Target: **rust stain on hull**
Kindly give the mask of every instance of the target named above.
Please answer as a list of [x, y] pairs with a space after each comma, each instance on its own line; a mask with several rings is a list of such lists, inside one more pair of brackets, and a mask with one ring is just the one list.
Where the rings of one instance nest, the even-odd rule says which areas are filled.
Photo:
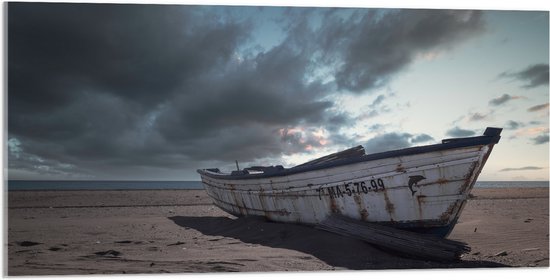
[[384, 190], [383, 193], [384, 198], [385, 202], [385, 208], [387, 212], [388, 212], [390, 216], [390, 220], [393, 221], [393, 213], [394, 215], [395, 208], [394, 204], [390, 201], [386, 190]]
[[476, 178], [472, 178], [474, 175], [475, 170], [476, 172], [476, 166], [477, 168], [478, 164], [477, 162], [474, 162], [470, 168], [468, 172], [468, 176], [467, 177], [464, 184], [461, 187], [460, 192], [463, 193], [469, 188], [473, 181], [472, 179], [476, 180], [474, 179]]
[[415, 198], [417, 199], [418, 210], [418, 214], [419, 220], [422, 220], [423, 218], [423, 206], [424, 200], [426, 196], [424, 195], [419, 195]]
[[445, 224], [449, 223], [453, 215], [457, 213], [460, 205], [461, 204], [460, 201], [456, 201], [450, 205], [449, 206], [446, 211], [445, 211], [440, 215], [439, 219], [445, 223]]
[[362, 219], [360, 220], [367, 221], [369, 215], [368, 212], [363, 204], [363, 202], [360, 196], [358, 195], [354, 195], [353, 198], [357, 206], [359, 214], [361, 218]]
[[439, 185], [450, 183], [448, 182], [450, 181], [445, 178], [441, 178], [437, 180], [436, 183], [437, 184], [441, 184]]
[[398, 164], [397, 168], [395, 170], [396, 172], [405, 173], [406, 171], [406, 169], [401, 165], [403, 164]]
[[329, 198], [330, 202], [330, 209], [332, 213], [340, 213], [340, 210], [336, 202], [335, 198], [331, 197]]

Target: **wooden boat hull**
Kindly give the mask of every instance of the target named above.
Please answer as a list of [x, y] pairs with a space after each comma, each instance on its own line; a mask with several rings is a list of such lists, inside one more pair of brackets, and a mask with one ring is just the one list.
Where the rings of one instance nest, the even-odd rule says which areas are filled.
[[220, 174], [218, 170], [206, 169], [198, 170], [207, 193], [218, 207], [233, 215], [253, 215], [264, 216], [272, 221], [293, 223], [318, 224], [334, 212], [354, 219], [390, 225], [401, 228], [431, 233], [443, 236], [448, 236], [466, 203], [468, 196], [490, 153], [494, 144], [498, 142], [500, 130], [484, 134], [483, 141], [472, 141], [473, 138], [444, 140], [443, 144], [433, 145], [426, 149], [419, 148], [409, 149], [383, 154], [376, 154], [346, 162], [294, 171], [287, 169], [275, 172], [273, 176], [252, 174], [238, 176]]

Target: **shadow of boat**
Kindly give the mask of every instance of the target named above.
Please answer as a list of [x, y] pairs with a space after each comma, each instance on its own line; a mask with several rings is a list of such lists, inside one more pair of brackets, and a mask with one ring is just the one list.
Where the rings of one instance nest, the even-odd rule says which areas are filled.
[[200, 217], [174, 216], [168, 218], [181, 227], [192, 228], [205, 235], [216, 236], [222, 236], [237, 239], [245, 243], [254, 244], [275, 248], [281, 248], [298, 251], [315, 257], [331, 266], [353, 270], [400, 269], [445, 268], [480, 268], [509, 267], [506, 265], [489, 261], [472, 261], [462, 260], [446, 263], [408, 258], [391, 253], [362, 241], [315, 229], [304, 225], [279, 223], [270, 222], [260, 217], [242, 217], [235, 219], [224, 217]]

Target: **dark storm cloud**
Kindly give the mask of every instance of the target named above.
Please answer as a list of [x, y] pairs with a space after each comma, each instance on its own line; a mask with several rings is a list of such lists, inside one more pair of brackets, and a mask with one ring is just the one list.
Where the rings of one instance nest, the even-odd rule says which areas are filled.
[[249, 28], [244, 24], [232, 23], [222, 24], [202, 19], [181, 6], [69, 4], [42, 4], [10, 3], [8, 7], [8, 55], [10, 132], [35, 139], [56, 140], [93, 133], [99, 137], [113, 137], [139, 121], [142, 116], [148, 113], [150, 107], [170, 99], [186, 80], [191, 80], [228, 60], [240, 40], [244, 40]]
[[[296, 152], [308, 145], [320, 145], [313, 140], [289, 141], [289, 135], [283, 136], [278, 130], [291, 126], [325, 126], [333, 132], [350, 120], [346, 115], [326, 111], [333, 105], [330, 101], [317, 101], [326, 95], [326, 85], [316, 81], [304, 82], [310, 60], [295, 48], [296, 43], [291, 35], [282, 45], [255, 55], [238, 50], [249, 39], [252, 28], [250, 22], [222, 18], [203, 7], [156, 5], [49, 4], [9, 3], [8, 8], [9, 132], [10, 136], [24, 144], [26, 153], [41, 159], [64, 162], [96, 170], [105, 164], [116, 167], [131, 165], [180, 168], [184, 161], [225, 160], [247, 160]], [[30, 162], [25, 161], [29, 170], [35, 168]]]
[[549, 135], [547, 134], [542, 134], [544, 135], [540, 135], [534, 138], [532, 138], [532, 140], [535, 145], [539, 145], [548, 143], [549, 141]]
[[544, 103], [546, 104], [542, 104], [538, 105], [528, 108], [529, 113], [530, 112], [534, 112], [544, 110], [549, 108], [549, 103]]
[[367, 127], [369, 130], [376, 131], [383, 130], [384, 126], [385, 125], [379, 124], [373, 124], [375, 125], [371, 125]]
[[375, 153], [392, 150], [404, 148], [411, 146], [409, 140], [413, 135], [406, 133], [389, 133], [387, 134], [380, 135], [370, 139], [365, 143], [365, 148], [366, 152], [371, 153]]
[[33, 154], [27, 153], [19, 140], [15, 138], [12, 138], [7, 141], [8, 150], [8, 168], [25, 171], [29, 171], [31, 170], [39, 175], [46, 175], [44, 176], [55, 175], [62, 176], [66, 178], [83, 178], [91, 176], [86, 171], [72, 164], [63, 163], [57, 160], [44, 159]]
[[384, 95], [380, 95], [372, 102], [371, 106], [374, 107], [378, 106], [384, 101], [385, 97]]
[[410, 140], [413, 144], [426, 142], [430, 141], [434, 141], [434, 138], [429, 135], [425, 134], [421, 134], [414, 137]]
[[511, 100], [522, 98], [518, 96], [511, 96], [508, 94], [503, 94], [503, 95], [497, 98], [491, 99], [489, 102], [490, 105], [495, 106], [499, 106], [504, 104]]
[[486, 114], [482, 114], [482, 113], [477, 112], [475, 113], [474, 113], [469, 116], [469, 120], [472, 121], [481, 121], [486, 119], [489, 118], [489, 117], [491, 113]]
[[358, 119], [362, 119], [361, 120], [373, 118], [383, 113], [387, 113], [391, 112], [391, 109], [387, 106], [383, 104], [386, 99], [387, 99], [386, 96], [382, 95], [378, 95], [373, 101], [362, 110], [363, 112], [359, 117]]
[[[7, 7], [8, 19], [8, 135], [14, 150], [9, 153], [9, 168], [64, 176], [69, 174], [117, 176], [132, 176], [132, 172], [160, 172], [222, 165], [233, 161], [248, 162], [308, 151], [328, 145], [352, 146], [358, 143], [338, 132], [357, 121], [338, 109], [330, 97], [338, 88], [357, 92], [383, 85], [419, 55], [432, 51], [440, 51], [483, 30], [481, 12], [424, 10], [390, 10], [367, 12], [359, 9], [350, 20], [340, 21], [329, 15], [319, 28], [313, 28], [307, 18], [311, 13], [294, 13], [292, 20], [285, 20], [286, 37], [281, 38], [281, 43], [267, 50], [251, 47], [254, 22], [231, 15], [229, 9], [242, 9], [252, 13], [258, 8], [156, 5], [10, 3]], [[388, 138], [396, 147], [428, 138], [421, 135], [397, 134]], [[336, 83], [314, 76], [316, 69], [333, 69]], [[383, 107], [384, 95], [380, 95], [372, 104]], [[338, 59], [344, 59], [338, 68], [333, 68]], [[345, 76], [362, 67], [366, 68], [352, 75]]]
[[529, 66], [522, 70], [515, 72], [504, 72], [499, 75], [499, 77], [510, 78], [526, 83], [522, 86], [525, 88], [532, 88], [540, 86], [549, 85], [549, 64], [538, 64]]
[[475, 135], [475, 131], [462, 129], [458, 127], [454, 127], [446, 132], [446, 135], [453, 137], [467, 137]]
[[182, 6], [70, 4], [42, 4], [11, 3], [8, 7], [8, 18], [9, 70], [10, 75], [9, 92], [17, 92], [17, 97], [9, 105], [32, 111], [67, 105], [81, 94], [97, 91], [131, 99], [142, 104], [156, 103], [165, 99], [184, 81], [224, 63], [233, 53], [239, 41], [245, 39], [248, 29], [245, 24], [231, 23], [223, 24], [201, 18]]
[[337, 69], [335, 74], [336, 82], [339, 88], [356, 92], [360, 92], [386, 85], [393, 75], [403, 70], [418, 56], [447, 49], [483, 31], [485, 25], [481, 11], [419, 10], [381, 10], [356, 15], [346, 20], [336, 15], [328, 13], [319, 32], [325, 35], [320, 42], [321, 48], [328, 52], [326, 56], [328, 60], [334, 59], [334, 53], [339, 53], [345, 63]]
[[524, 167], [516, 168], [505, 168], [500, 170], [500, 172], [518, 171], [524, 171], [535, 170], [539, 170], [543, 169], [542, 167], [528, 166]]
[[507, 122], [505, 126], [507, 130], [508, 129], [511, 130], [515, 130], [520, 128], [525, 127], [525, 124], [511, 120]]
[[408, 133], [397, 133], [393, 132], [376, 136], [368, 140], [365, 144], [365, 148], [366, 152], [371, 153], [375, 153], [393, 150], [405, 148], [409, 147], [413, 144], [430, 141], [434, 139], [426, 134], [413, 135]]
[[[333, 105], [328, 101], [315, 101], [326, 91], [325, 86], [317, 82], [303, 84], [303, 78], [308, 62], [291, 49], [283, 45], [261, 54], [250, 61], [237, 66], [237, 70], [218, 78], [211, 77], [203, 81], [198, 81], [194, 88], [200, 88], [201, 92], [197, 94], [183, 95], [174, 98], [173, 102], [158, 119], [158, 128], [165, 138], [179, 145], [184, 153], [197, 159], [224, 158], [230, 155], [229, 150], [238, 150], [241, 160], [250, 160], [264, 156], [273, 156], [298, 152], [296, 145], [298, 141], [289, 141], [289, 135], [281, 136], [278, 129], [299, 126], [325, 126], [329, 129], [333, 126], [345, 125], [348, 117], [326, 111]], [[228, 128], [227, 134], [219, 135]], [[206, 152], [202, 149], [208, 149], [214, 153]], [[174, 127], [184, 128], [175, 131]], [[212, 143], [206, 147], [204, 143]], [[190, 130], [193, 134], [189, 135]]]

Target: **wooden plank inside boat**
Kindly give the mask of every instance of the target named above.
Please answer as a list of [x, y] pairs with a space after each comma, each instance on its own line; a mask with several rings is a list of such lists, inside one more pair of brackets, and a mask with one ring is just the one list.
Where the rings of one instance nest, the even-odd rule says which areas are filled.
[[462, 242], [446, 239], [430, 235], [401, 230], [386, 226], [354, 220], [340, 215], [331, 215], [315, 227], [319, 229], [354, 238], [407, 255], [417, 257], [424, 259], [442, 261], [451, 261], [458, 260], [462, 254], [470, 251], [470, 247], [466, 244]]
[[324, 156], [293, 167], [294, 168], [308, 166], [312, 166], [327, 163], [333, 161], [344, 159], [346, 158], [361, 157], [365, 156], [365, 151], [363, 146], [360, 145], [346, 150]]

